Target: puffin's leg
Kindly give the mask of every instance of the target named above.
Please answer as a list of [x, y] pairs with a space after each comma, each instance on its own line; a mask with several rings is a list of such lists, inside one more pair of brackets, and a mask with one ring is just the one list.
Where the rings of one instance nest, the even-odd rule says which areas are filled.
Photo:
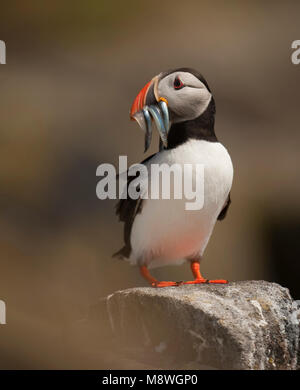
[[178, 286], [182, 283], [181, 282], [165, 281], [159, 281], [152, 276], [151, 275], [149, 272], [148, 268], [145, 266], [141, 266], [140, 269], [141, 275], [150, 283], [152, 287], [161, 287]]
[[192, 260], [190, 266], [191, 266], [191, 270], [195, 279], [192, 281], [187, 281], [183, 283], [185, 284], [199, 284], [208, 283], [208, 280], [203, 277], [200, 271], [200, 262], [197, 260]]
[[211, 280], [205, 279], [202, 275], [200, 271], [200, 261], [196, 260], [192, 260], [191, 263], [191, 269], [195, 279], [192, 281], [183, 282], [183, 284], [201, 284], [205, 283], [226, 284], [229, 282], [226, 280]]

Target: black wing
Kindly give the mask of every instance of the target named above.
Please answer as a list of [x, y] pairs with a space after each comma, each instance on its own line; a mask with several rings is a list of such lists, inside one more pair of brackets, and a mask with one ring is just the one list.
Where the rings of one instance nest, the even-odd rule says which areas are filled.
[[230, 192], [229, 194], [226, 202], [217, 219], [219, 220], [223, 220], [226, 216], [228, 209], [231, 203]]
[[[135, 218], [137, 214], [138, 214], [142, 211], [143, 203], [143, 199], [139, 198], [135, 200], [127, 196], [127, 199], [120, 199], [116, 206], [116, 215], [118, 215], [121, 222], [124, 222], [124, 239], [125, 245], [120, 250], [113, 254], [113, 257], [126, 258], [130, 257], [131, 249], [130, 238], [132, 226]], [[132, 180], [133, 180], [139, 176], [127, 176], [128, 181], [127, 182], [127, 190], [128, 192], [128, 187]], [[157, 154], [153, 154], [141, 162], [141, 164], [144, 164]]]

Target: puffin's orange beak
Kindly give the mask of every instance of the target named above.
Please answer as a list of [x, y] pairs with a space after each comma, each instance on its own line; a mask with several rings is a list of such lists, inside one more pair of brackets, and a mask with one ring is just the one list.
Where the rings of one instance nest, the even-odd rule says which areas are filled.
[[152, 137], [152, 119], [155, 123], [158, 131], [160, 135], [161, 141], [164, 147], [167, 148], [167, 136], [169, 128], [169, 114], [167, 104], [167, 100], [158, 96], [158, 88], [159, 76], [155, 76], [152, 80], [147, 83], [141, 90], [136, 97], [132, 105], [130, 112], [130, 118], [137, 121], [139, 125], [145, 133], [145, 151], [149, 148]]
[[153, 79], [147, 83], [141, 90], [136, 97], [133, 103], [131, 108], [130, 115], [131, 119], [134, 119], [134, 116], [137, 112], [142, 111], [142, 110], [146, 104], [146, 99], [149, 89], [153, 83]]

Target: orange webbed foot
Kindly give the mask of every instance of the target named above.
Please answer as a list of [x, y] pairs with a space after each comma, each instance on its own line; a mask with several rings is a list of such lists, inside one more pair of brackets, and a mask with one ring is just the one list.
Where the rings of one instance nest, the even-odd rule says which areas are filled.
[[194, 281], [183, 282], [185, 283], [183, 284], [201, 284], [205, 283], [212, 284], [228, 284], [228, 281], [226, 280], [221, 279], [219, 280], [211, 280], [205, 279], [202, 275], [200, 271], [200, 262], [196, 260], [195, 260], [191, 262], [191, 269], [194, 276], [195, 277]]
[[228, 284], [229, 282], [228, 280], [224, 280], [220, 279], [221, 280], [209, 280], [208, 283], [213, 284]]
[[192, 281], [188, 281], [181, 283], [184, 284], [228, 284], [228, 281], [226, 280], [216, 280], [200, 279], [196, 279]]
[[178, 286], [182, 284], [182, 282], [165, 281], [155, 281], [151, 283], [152, 287], [163, 287]]
[[210, 282], [208, 280], [203, 278], [204, 279], [197, 279], [190, 281], [186, 281], [182, 283], [184, 284], [206, 284]]

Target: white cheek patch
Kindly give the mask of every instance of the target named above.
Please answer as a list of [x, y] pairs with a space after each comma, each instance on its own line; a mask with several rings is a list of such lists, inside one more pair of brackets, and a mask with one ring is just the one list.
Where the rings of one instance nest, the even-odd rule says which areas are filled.
[[[170, 108], [178, 117], [176, 121], [178, 122], [195, 119], [205, 111], [209, 104], [212, 95], [201, 81], [193, 75], [187, 72], [178, 72], [167, 76], [159, 82], [158, 89], [159, 96], [167, 99]], [[173, 85], [175, 75], [178, 76], [185, 85], [182, 89], [176, 90]]]
[[[208, 106], [211, 99], [211, 93], [206, 89], [200, 89], [185, 87], [181, 90], [177, 91], [173, 94], [171, 94], [168, 100], [170, 108], [178, 115], [178, 122], [182, 121], [195, 119], [201, 115], [205, 111]], [[174, 94], [179, 91], [180, 93]]]

